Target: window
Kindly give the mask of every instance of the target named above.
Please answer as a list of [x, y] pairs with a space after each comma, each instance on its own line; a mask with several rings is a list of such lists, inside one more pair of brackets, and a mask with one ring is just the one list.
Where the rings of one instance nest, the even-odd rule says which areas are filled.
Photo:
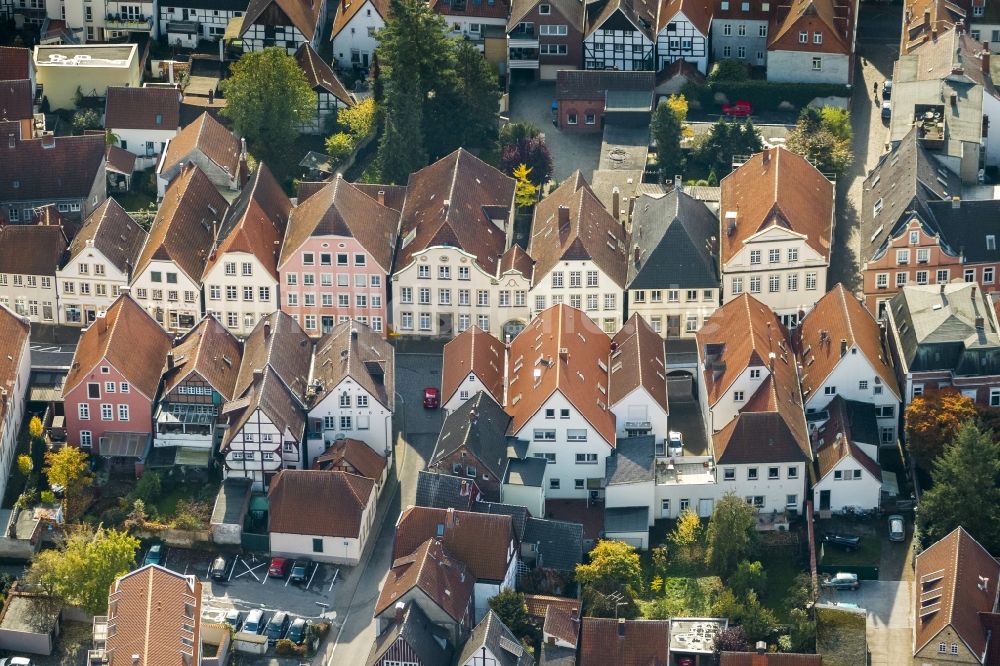
[[723, 27], [723, 34], [726, 36], [731, 36], [732, 32], [732, 28], [731, 24], [724, 24]]
[[972, 269], [965, 269], [964, 274], [964, 282], [976, 282], [976, 272], [974, 268]]
[[119, 392], [122, 393], [129, 393], [130, 391], [130, 386], [128, 382], [120, 382], [119, 387]]
[[317, 553], [322, 553], [324, 549], [323, 548], [323, 538], [312, 538], [312, 552]]
[[489, 307], [489, 290], [477, 290], [477, 305], [480, 307]]
[[777, 467], [768, 467], [768, 479], [771, 480], [779, 479], [780, 475], [779, 468]]
[[[577, 125], [577, 113], [567, 113], [567, 124], [572, 125]], [[558, 481], [557, 479], [553, 479], [553, 481]]]
[[991, 388], [990, 391], [989, 402], [990, 406], [995, 407], [1000, 407], [1000, 388]]
[[760, 293], [761, 287], [761, 280], [760, 276], [751, 276], [750, 281], [750, 293], [755, 294]]
[[747, 479], [752, 481], [758, 479], [758, 468], [754, 467], [747, 468]]
[[87, 430], [81, 430], [79, 437], [79, 443], [80, 447], [84, 448], [88, 448], [92, 447], [92, 435], [91, 431]]
[[556, 431], [553, 429], [535, 429], [533, 433], [533, 437], [534, 441], [555, 441], [556, 437]]
[[584, 490], [585, 488], [585, 479], [575, 479], [574, 482], [574, 489], [577, 490]]
[[787, 275], [787, 290], [791, 292], [797, 291], [798, 287], [798, 274], [791, 273]]
[[679, 508], [681, 513], [682, 513], [690, 508], [690, 500], [686, 498], [682, 498], [679, 502]]
[[429, 305], [431, 301], [431, 297], [430, 296], [431, 292], [429, 288], [423, 287], [419, 289], [419, 303], [423, 305]]
[[546, 305], [546, 299], [544, 295], [537, 295], [535, 298], [535, 302], [534, 306], [535, 310], [540, 311], [545, 309]]
[[799, 34], [799, 43], [803, 44], [808, 43], [808, 32], [804, 31], [800, 31]]
[[547, 4], [540, 4], [538, 8], [538, 13], [541, 15], [551, 15], [551, 6]]
[[552, 478], [551, 480], [550, 478], [550, 489], [553, 490], [559, 490], [560, 488], [560, 479], [556, 478]]
[[742, 391], [734, 391], [733, 394], [733, 398], [734, 402], [743, 402], [744, 400], [744, 392]]
[[996, 239], [995, 235], [986, 235], [986, 250], [996, 250]]
[[447, 280], [451, 279], [450, 266], [446, 265], [442, 265], [438, 267], [438, 279]]
[[129, 421], [129, 404], [118, 404], [118, 421]]
[[723, 469], [723, 477], [725, 481], [735, 481], [735, 468], [731, 467], [728, 467]]
[[667, 295], [668, 293], [668, 302], [675, 303], [673, 302], [678, 302], [679, 298], [679, 294], [678, 290], [668, 290]]
[[917, 263], [928, 263], [930, 256], [930, 250], [927, 248], [920, 248], [916, 250], [916, 257]]
[[747, 504], [759, 509], [764, 507], [764, 496], [748, 496], [744, 499], [746, 499]]
[[616, 294], [612, 293], [604, 295], [604, 310], [614, 310], [616, 307]]
[[88, 399], [100, 399], [100, 383], [88, 383]]
[[422, 331], [431, 331], [431, 318], [429, 313], [421, 312], [419, 315], [419, 329]]
[[909, 249], [899, 249], [896, 253], [896, 261], [898, 265], [905, 265], [909, 263]]
[[813, 43], [816, 44], [822, 44], [823, 42], [823, 37], [822, 33], [818, 32], [814, 32], [813, 37]]
[[754, 265], [755, 264], [761, 264], [761, 250], [751, 250], [750, 255], [750, 264]]
[[560, 409], [560, 414], [559, 418], [562, 419], [569, 419], [570, 417], [570, 410], [565, 408], [564, 409]]
[[731, 294], [736, 295], [742, 293], [743, 289], [743, 279], [740, 277], [733, 277], [731, 283]]
[[[451, 305], [451, 289], [439, 289], [439, 296], [438, 301], [440, 305]], [[358, 294], [358, 298], [362, 298], [362, 296]]]
[[697, 331], [698, 321], [697, 315], [687, 315], [685, 323], [685, 331], [690, 333]]
[[[956, 643], [952, 643], [950, 647], [950, 654], [955, 655], [957, 655], [959, 651], [958, 648], [958, 644]], [[981, 14], [982, 9], [981, 7], [977, 9], [979, 9]]]
[[[759, 28], [759, 37], [763, 37], [762, 38], [767, 36], [767, 25], [760, 25]], [[767, 3], [764, 3], [764, 4], [766, 8]]]
[[876, 275], [876, 288], [882, 289], [887, 288], [888, 282], [888, 273], [880, 273]]
[[780, 275], [775, 274], [769, 276], [769, 293], [776, 293], [780, 291]]
[[416, 276], [420, 279], [430, 279], [430, 266], [422, 264], [418, 266], [418, 276]]
[[458, 280], [470, 280], [470, 267], [466, 266], [458, 266]]
[[552, 288], [562, 288], [564, 283], [564, 274], [561, 272], [553, 272], [551, 275], [551, 284]]
[[112, 381], [113, 382], [105, 382], [105, 384], [104, 389], [105, 393], [114, 393], [115, 391], [116, 384]]
[[113, 408], [111, 404], [104, 403], [100, 405], [101, 417], [101, 421], [109, 421], [113, 420]]
[[896, 274], [896, 278], [895, 283], [897, 287], [903, 287], [907, 282], [908, 274], [901, 272]]
[[812, 57], [812, 71], [822, 71], [822, 57]]
[[916, 283], [919, 285], [924, 285], [928, 284], [928, 271], [916, 271]]
[[[555, 409], [553, 408], [549, 408], [545, 409], [545, 418], [548, 419], [554, 419], [555, 417]], [[473, 376], [471, 374], [470, 376], [470, 380], [471, 380]]]
[[789, 466], [787, 469], [787, 479], [798, 479], [798, 468], [794, 466]]
[[811, 272], [806, 274], [805, 279], [805, 284], [806, 290], [817, 290], [817, 275], [815, 272]]
[[769, 252], [769, 263], [780, 263], [780, 257], [781, 253], [780, 249], [770, 249]]
[[983, 267], [983, 276], [982, 280], [983, 284], [992, 284], [994, 281], [994, 267]]
[[413, 292], [412, 287], [401, 287], [400, 292], [400, 302], [406, 304], [411, 304], [413, 301]]
[[339, 426], [340, 430], [352, 430], [352, 417], [348, 415], [342, 415], [339, 419]]
[[575, 456], [576, 464], [597, 464], [597, 453], [582, 453]]
[[81, 420], [89, 420], [90, 418], [89, 404], [85, 403], [78, 403], [78, 418]]
[[556, 453], [534, 453], [533, 457], [537, 458], [541, 458], [546, 460], [548, 464], [556, 464]]

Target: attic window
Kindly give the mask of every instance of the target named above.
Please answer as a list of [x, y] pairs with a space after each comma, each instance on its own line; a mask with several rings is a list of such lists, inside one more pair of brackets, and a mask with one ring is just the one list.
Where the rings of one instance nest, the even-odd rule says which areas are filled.
[[20, 184], [19, 180], [15, 180], [12, 182], [12, 186], [14, 189], [18, 189], [20, 185]]
[[438, 523], [436, 527], [436, 535], [438, 538], [442, 538], [444, 536], [445, 528], [444, 524], [442, 523]]
[[156, 125], [161, 125], [163, 121], [163, 119], [162, 114], [156, 114], [155, 119], [155, 121], [154, 121]]
[[722, 0], [721, 4], [721, 8], [724, 12], [725, 11], [729, 9], [729, 4], [728, 0]]
[[986, 250], [996, 250], [996, 239], [995, 235], [986, 235]]

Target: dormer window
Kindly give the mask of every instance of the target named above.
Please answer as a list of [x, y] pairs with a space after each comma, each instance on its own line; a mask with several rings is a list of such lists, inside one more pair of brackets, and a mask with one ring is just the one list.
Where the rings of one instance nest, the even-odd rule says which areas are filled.
[[996, 239], [995, 235], [986, 235], [986, 250], [996, 250]]
[[538, 10], [539, 15], [551, 15], [551, 6], [548, 4], [540, 4]]
[[163, 121], [163, 117], [162, 114], [156, 114], [155, 119], [155, 124], [157, 125], [161, 125]]

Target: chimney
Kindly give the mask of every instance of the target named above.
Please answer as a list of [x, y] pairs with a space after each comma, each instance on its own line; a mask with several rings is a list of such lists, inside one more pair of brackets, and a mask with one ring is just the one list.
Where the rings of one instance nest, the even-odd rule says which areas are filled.
[[168, 371], [174, 369], [174, 353], [172, 350], [167, 352], [166, 362]]
[[399, 600], [394, 607], [394, 619], [397, 624], [401, 624], [402, 622], [405, 609], [405, 603]]
[[446, 529], [452, 529], [457, 524], [454, 508], [450, 508], [447, 510], [446, 521]]
[[616, 221], [620, 221], [620, 214], [621, 210], [620, 203], [620, 192], [617, 186], [613, 188], [612, 195], [612, 214]]
[[931, 22], [931, 12], [929, 8], [924, 11], [923, 25], [926, 27], [929, 27]]
[[624, 638], [625, 632], [626, 621], [623, 617], [618, 620], [618, 635], [620, 638]]
[[634, 263], [639, 266], [641, 258], [641, 250], [639, 246], [635, 244], [634, 249]]
[[961, 205], [961, 200], [960, 196], [956, 195], [952, 196], [952, 209], [960, 209]]
[[984, 74], [989, 75], [990, 73], [991, 55], [989, 49], [989, 43], [984, 41], [983, 47], [983, 51], [981, 55], [982, 71]]
[[264, 372], [263, 368], [255, 368], [253, 371], [253, 376], [255, 379], [263, 377]]
[[384, 206], [385, 204], [385, 191], [380, 189], [377, 193], [377, 200], [379, 204]]
[[270, 322], [265, 322], [263, 327], [263, 331], [265, 339], [269, 339], [271, 332], [271, 327]]
[[975, 319], [975, 327], [978, 331], [982, 331], [984, 328], [984, 318], [981, 316], [977, 316]]
[[765, 149], [763, 153], [763, 157], [762, 158], [765, 165], [769, 163], [771, 158], [771, 152], [769, 149]]
[[842, 338], [840, 342], [841, 342], [840, 347], [840, 353], [841, 357], [845, 356], [847, 352], [848, 348], [847, 340]]
[[570, 209], [566, 206], [560, 206], [558, 209], [558, 221], [560, 234], [561, 236], [564, 229], [568, 229], [570, 222]]

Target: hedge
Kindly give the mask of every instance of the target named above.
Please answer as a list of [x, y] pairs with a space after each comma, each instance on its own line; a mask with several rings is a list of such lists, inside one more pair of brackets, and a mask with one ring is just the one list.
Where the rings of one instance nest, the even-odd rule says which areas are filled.
[[797, 109], [805, 107], [816, 97], [850, 97], [850, 86], [834, 84], [818, 84], [782, 83], [757, 80], [749, 80], [740, 82], [721, 81], [700, 85], [688, 82], [681, 91], [693, 108], [700, 108], [707, 111], [719, 109], [724, 102], [748, 101], [756, 110], [779, 110], [782, 104], [787, 102]]

